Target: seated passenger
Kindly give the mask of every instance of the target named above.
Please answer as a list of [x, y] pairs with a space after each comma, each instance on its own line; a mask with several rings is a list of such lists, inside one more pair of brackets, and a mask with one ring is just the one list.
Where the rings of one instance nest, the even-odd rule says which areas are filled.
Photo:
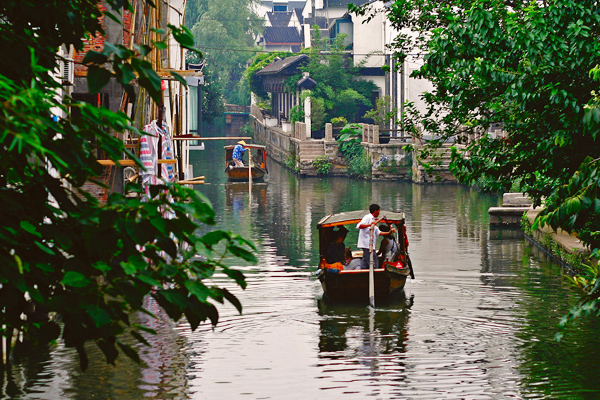
[[[383, 262], [388, 261], [388, 262], [395, 261], [396, 255], [399, 248], [392, 231], [392, 233], [385, 235], [380, 245], [379, 250], [377, 254], [379, 259], [379, 265], [383, 265]], [[382, 232], [390, 232], [390, 225], [380, 225], [379, 229]]]
[[350, 250], [345, 248], [344, 241], [348, 232], [346, 228], [340, 227], [339, 231], [334, 231], [333, 236], [334, 240], [330, 243], [327, 249], [325, 258], [329, 268], [343, 269], [346, 262], [346, 253]]

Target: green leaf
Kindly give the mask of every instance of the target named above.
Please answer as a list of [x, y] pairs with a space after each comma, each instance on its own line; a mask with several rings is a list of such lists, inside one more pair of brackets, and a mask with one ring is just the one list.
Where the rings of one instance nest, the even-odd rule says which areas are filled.
[[41, 237], [41, 235], [37, 230], [35, 226], [33, 225], [28, 221], [24, 220], [25, 221], [21, 221], [20, 224], [21, 228], [27, 232], [34, 235], [38, 237]]
[[222, 291], [223, 295], [230, 303], [234, 305], [240, 314], [242, 313], [242, 305], [237, 298], [226, 289], [224, 288]]
[[67, 271], [61, 281], [62, 285], [81, 288], [86, 286], [92, 282], [82, 274], [78, 272], [72, 271]]
[[90, 93], [97, 93], [109, 83], [112, 74], [109, 70], [92, 65], [88, 69], [87, 79], [88, 87]]
[[247, 285], [245, 278], [245, 277], [242, 272], [241, 272], [237, 270], [228, 268], [224, 268], [224, 273], [229, 277], [235, 280], [236, 283], [243, 289], [245, 289]]
[[228, 247], [228, 251], [232, 253], [232, 254], [245, 260], [250, 262], [255, 263], [258, 261], [255, 255], [249, 251], [243, 248], [239, 247], [235, 245], [229, 245]]
[[168, 48], [167, 44], [163, 41], [155, 42], [157, 41], [152, 41], [153, 46], [158, 50], [163, 50]]
[[186, 87], [187, 87], [187, 83], [183, 77], [179, 74], [174, 71], [171, 71], [170, 74], [178, 81]]
[[222, 240], [227, 240], [229, 241], [231, 237], [229, 233], [225, 231], [220, 230], [216, 230], [211, 232], [210, 232], [202, 236], [201, 240], [206, 246], [211, 247], [215, 245], [221, 241]]
[[141, 361], [139, 355], [135, 349], [134, 349], [130, 346], [125, 344], [118, 340], [117, 339], [117, 343], [119, 347], [123, 353], [135, 362], [139, 364]]
[[85, 55], [82, 61], [83, 64], [101, 64], [105, 63], [108, 59], [108, 56], [105, 54], [91, 50], [85, 54]]
[[107, 10], [106, 10], [102, 13], [107, 16], [112, 20], [118, 24], [121, 25], [122, 23], [121, 19], [119, 18], [115, 15]]
[[89, 305], [86, 310], [86, 311], [92, 318], [97, 328], [98, 327], [110, 324], [112, 320], [109, 313], [106, 310], [95, 305]]
[[211, 295], [211, 290], [205, 285], [200, 281], [193, 281], [189, 280], [185, 282], [185, 286], [189, 291], [191, 293], [195, 296], [201, 301], [203, 302]]
[[53, 256], [57, 254], [56, 253], [46, 245], [37, 241], [34, 242], [35, 245], [46, 253]]
[[137, 341], [149, 347], [152, 347], [150, 343], [139, 333], [137, 331], [131, 330], [130, 333]]
[[169, 24], [167, 25], [171, 30], [174, 38], [181, 46], [188, 49], [193, 48], [194, 44], [194, 40], [193, 36], [191, 32], [187, 27], [183, 26], [179, 27]]

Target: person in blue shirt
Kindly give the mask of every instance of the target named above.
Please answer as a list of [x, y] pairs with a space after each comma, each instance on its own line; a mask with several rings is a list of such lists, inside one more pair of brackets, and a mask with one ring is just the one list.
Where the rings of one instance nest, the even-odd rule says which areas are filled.
[[239, 143], [234, 147], [232, 155], [232, 159], [234, 162], [236, 166], [244, 166], [244, 164], [242, 160], [243, 154], [247, 151], [246, 142], [242, 140], [236, 143]]

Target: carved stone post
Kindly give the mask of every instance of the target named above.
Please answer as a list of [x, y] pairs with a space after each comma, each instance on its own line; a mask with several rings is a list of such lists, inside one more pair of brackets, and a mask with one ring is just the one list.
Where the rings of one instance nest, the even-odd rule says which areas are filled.
[[333, 139], [332, 123], [326, 123], [325, 126], [325, 141], [332, 141]]
[[297, 138], [301, 141], [305, 141], [307, 138], [307, 125], [304, 123], [300, 123], [300, 125], [299, 134]]

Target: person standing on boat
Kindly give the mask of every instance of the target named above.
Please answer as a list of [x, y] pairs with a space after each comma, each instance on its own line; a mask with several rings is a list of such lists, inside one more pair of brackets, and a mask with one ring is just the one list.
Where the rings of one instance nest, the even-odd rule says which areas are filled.
[[[357, 225], [359, 231], [357, 247], [363, 251], [363, 256], [361, 262], [361, 269], [368, 269], [370, 262], [371, 252], [369, 251], [371, 235], [371, 228], [373, 225], [373, 240], [372, 247], [374, 252], [376, 252], [376, 247], [377, 237], [381, 235], [389, 235], [396, 231], [393, 227], [389, 232], [381, 232], [377, 226], [378, 219], [380, 212], [380, 206], [377, 204], [371, 204], [369, 208], [369, 214], [366, 214]], [[374, 263], [374, 268], [378, 269], [378, 260], [375, 256]]]
[[244, 165], [243, 160], [242, 162], [243, 153], [247, 151], [246, 143], [244, 140], [240, 140], [236, 146], [234, 148], [232, 154], [232, 160], [234, 161], [235, 165], [236, 166], [243, 167]]

